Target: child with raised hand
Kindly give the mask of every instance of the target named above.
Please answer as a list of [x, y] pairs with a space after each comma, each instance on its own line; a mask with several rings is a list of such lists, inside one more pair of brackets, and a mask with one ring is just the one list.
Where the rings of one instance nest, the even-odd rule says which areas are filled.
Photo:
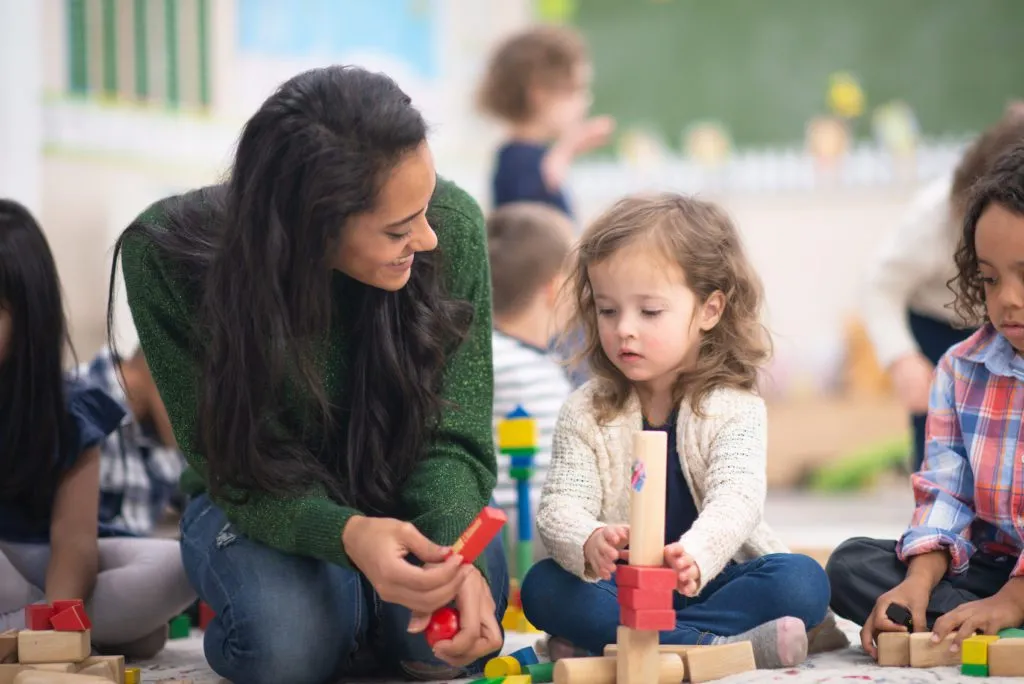
[[823, 625], [814, 636], [820, 648], [845, 646], [828, 611], [829, 587], [823, 568], [807, 556], [790, 554], [762, 520], [766, 488], [766, 408], [756, 389], [759, 368], [769, 356], [769, 339], [760, 321], [762, 289], [730, 218], [715, 205], [675, 194], [623, 198], [582, 235], [571, 274], [576, 325], [586, 331], [586, 357], [595, 377], [572, 395], [560, 413], [554, 437], [552, 460], [537, 515], [539, 535], [552, 556], [531, 568], [522, 588], [523, 609], [532, 623], [551, 634], [554, 657], [569, 646], [594, 654], [615, 641], [619, 617], [615, 569], [627, 555], [632, 434], [640, 430], [664, 430], [668, 435], [664, 563], [678, 572], [675, 630], [661, 632], [662, 644], [707, 644], [751, 640], [759, 668], [790, 666], [803, 661], [809, 646], [807, 630]]
[[586, 44], [576, 31], [568, 27], [544, 25], [528, 28], [509, 37], [496, 48], [487, 66], [478, 97], [481, 109], [507, 126], [507, 139], [498, 151], [492, 179], [492, 201], [495, 208], [514, 202], [528, 201], [545, 203], [572, 216], [573, 211], [563, 186], [574, 159], [579, 155], [606, 144], [614, 128], [614, 121], [608, 117], [587, 118], [592, 99], [591, 90], [592, 69]]
[[913, 632], [933, 631], [936, 644], [952, 634], [951, 649], [956, 650], [963, 639], [979, 631], [988, 634], [1024, 624], [1024, 541], [1020, 517], [1024, 507], [1022, 416], [1024, 409], [1024, 191], [1024, 144], [1023, 140], [999, 158], [971, 189], [956, 257], [955, 308], [966, 323], [982, 326], [969, 338], [951, 347], [940, 359], [930, 393], [923, 467], [911, 478], [917, 504], [909, 527], [899, 541], [854, 538], [837, 547], [828, 563], [833, 608], [840, 615], [862, 625], [862, 645], [869, 654], [877, 656], [875, 640], [881, 631], [907, 631], [886, 615], [892, 605], [902, 606], [910, 613]]
[[162, 649], [167, 637], [167, 622], [195, 600], [183, 569], [178, 544], [175, 540], [122, 537], [100, 539], [99, 511], [100, 443], [119, 426], [125, 415], [123, 407], [101, 390], [63, 371], [64, 352], [69, 350], [60, 284], [51, 251], [39, 226], [26, 208], [12, 201], [0, 199], [0, 467], [4, 474], [0, 482], [0, 629], [24, 628], [24, 605], [66, 599], [82, 599], [92, 622], [92, 642], [100, 651], [141, 658], [150, 657]]

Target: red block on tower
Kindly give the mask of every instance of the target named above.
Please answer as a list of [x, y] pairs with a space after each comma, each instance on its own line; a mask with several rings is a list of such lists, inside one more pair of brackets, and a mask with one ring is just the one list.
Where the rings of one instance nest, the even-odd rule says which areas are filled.
[[[84, 609], [84, 604], [78, 602], [63, 610], [54, 614], [50, 621], [54, 631], [85, 631], [91, 628], [91, 623]], [[56, 601], [54, 606], [56, 609]]]
[[616, 585], [620, 588], [635, 588], [647, 591], [666, 591], [670, 592], [676, 588], [677, 582], [676, 572], [671, 568], [655, 566], [620, 565], [615, 573]]
[[673, 610], [673, 591], [653, 590], [647, 590], [634, 587], [620, 587], [618, 591], [618, 602], [621, 607], [633, 610]]
[[663, 610], [635, 610], [622, 607], [620, 611], [620, 624], [636, 630], [651, 631], [670, 631], [676, 628], [676, 613], [673, 609]]
[[29, 630], [40, 631], [52, 629], [50, 621], [53, 614], [53, 610], [52, 606], [45, 604], [33, 604], [25, 606], [24, 612], [26, 627]]

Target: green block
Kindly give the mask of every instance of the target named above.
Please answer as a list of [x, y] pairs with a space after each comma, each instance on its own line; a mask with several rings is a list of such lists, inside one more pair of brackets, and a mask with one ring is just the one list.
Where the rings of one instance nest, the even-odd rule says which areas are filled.
[[187, 638], [190, 634], [191, 622], [188, 615], [182, 614], [172, 619], [169, 624], [169, 639]]
[[540, 684], [553, 682], [553, 673], [554, 663], [550, 662], [545, 663], [531, 664], [526, 667], [526, 673], [530, 675], [532, 684]]
[[534, 468], [510, 468], [510, 477], [515, 480], [530, 480], [534, 472]]
[[503, 676], [500, 678], [481, 678], [472, 682], [471, 684], [501, 684], [504, 680]]
[[1024, 629], [1016, 628], [1009, 628], [1001, 630], [998, 634], [999, 638], [1024, 638]]
[[538, 450], [537, 448], [506, 448], [500, 449], [500, 452], [511, 457], [516, 456], [535, 456]]
[[515, 558], [516, 558], [516, 565], [515, 569], [517, 578], [521, 587], [526, 574], [532, 565], [533, 559], [533, 552], [532, 541], [526, 540], [521, 540], [517, 542]]
[[988, 677], [988, 665], [968, 664], [961, 664], [961, 674], [968, 676], [983, 677]]

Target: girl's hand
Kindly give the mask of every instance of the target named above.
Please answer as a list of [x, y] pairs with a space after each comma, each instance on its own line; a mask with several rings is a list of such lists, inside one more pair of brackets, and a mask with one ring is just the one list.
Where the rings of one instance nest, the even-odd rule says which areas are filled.
[[456, 608], [459, 613], [460, 631], [451, 639], [437, 642], [434, 647], [434, 653], [437, 658], [455, 667], [463, 667], [501, 648], [503, 643], [502, 633], [496, 618], [496, 607], [489, 585], [480, 572], [474, 566], [467, 566], [472, 571], [460, 587], [456, 596]]
[[664, 557], [666, 565], [677, 572], [677, 590], [680, 594], [690, 597], [696, 595], [700, 582], [700, 571], [694, 559], [684, 549], [679, 541], [666, 546], [664, 550]]
[[995, 635], [1002, 629], [1024, 625], [1024, 608], [1010, 596], [1000, 592], [990, 597], [962, 604], [956, 608], [937, 619], [934, 624], [932, 642], [937, 643], [948, 637], [951, 633], [955, 634], [950, 650], [955, 651], [959, 649], [962, 641], [978, 632], [989, 635]]
[[[350, 560], [367, 578], [383, 601], [404, 606], [416, 613], [430, 613], [453, 600], [460, 587], [474, 569], [468, 565], [462, 566], [462, 557], [455, 553], [448, 556], [449, 549], [435, 544], [424, 536], [410, 523], [388, 518], [354, 516], [346, 523], [342, 535], [342, 543]], [[406, 560], [410, 553], [426, 565], [420, 567]]]
[[621, 550], [628, 544], [629, 536], [629, 529], [627, 525], [608, 525], [594, 531], [584, 545], [584, 555], [587, 564], [596, 576], [609, 581], [616, 568], [616, 560], [627, 559], [627, 552]]
[[892, 632], [907, 631], [906, 626], [894, 622], [887, 617], [886, 612], [892, 604], [901, 605], [910, 611], [915, 633], [927, 631], [926, 610], [930, 598], [931, 590], [926, 582], [909, 577], [878, 599], [872, 612], [865, 623], [861, 631], [862, 646], [871, 657], [877, 659], [877, 649], [874, 642], [880, 632]]

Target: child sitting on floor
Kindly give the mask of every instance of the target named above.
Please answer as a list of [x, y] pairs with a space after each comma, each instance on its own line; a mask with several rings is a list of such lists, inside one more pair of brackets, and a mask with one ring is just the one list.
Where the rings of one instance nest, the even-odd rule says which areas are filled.
[[876, 639], [881, 631], [907, 631], [885, 615], [893, 603], [910, 611], [913, 631], [933, 631], [936, 643], [955, 633], [951, 648], [957, 648], [962, 639], [979, 631], [989, 634], [1024, 624], [1024, 536], [1020, 520], [1024, 509], [1024, 484], [1021, 479], [1024, 445], [1021, 436], [1021, 417], [1024, 410], [1024, 186], [1024, 147], [1022, 143], [1003, 155], [972, 189], [955, 258], [956, 309], [967, 324], [982, 326], [966, 340], [951, 347], [940, 359], [930, 393], [923, 466], [912, 478], [916, 507], [910, 526], [899, 541], [853, 538], [838, 546], [828, 562], [833, 608], [838, 614], [862, 625], [862, 646], [876, 658]]
[[[496, 424], [520, 405], [536, 421], [538, 432], [538, 450], [534, 458], [535, 473], [532, 483], [543, 484], [550, 460], [551, 442], [558, 413], [572, 390], [566, 371], [548, 348], [553, 331], [557, 328], [556, 309], [557, 295], [564, 281], [567, 259], [573, 239], [573, 228], [569, 219], [554, 208], [538, 203], [519, 202], [506, 205], [492, 212], [487, 221], [489, 259], [491, 271], [494, 329], [492, 337], [494, 376], [494, 418]], [[498, 481], [493, 495], [500, 506], [514, 505], [516, 499], [515, 486], [509, 475], [509, 456], [498, 454]]]
[[168, 621], [187, 607], [195, 598], [183, 568], [177, 540], [99, 536], [98, 514], [100, 461], [99, 444], [119, 426], [126, 412], [107, 394], [76, 376], [65, 376], [62, 369], [63, 354], [69, 348], [59, 280], [49, 245], [35, 220], [25, 208], [12, 201], [0, 200], [0, 466], [4, 474], [0, 481], [0, 629], [24, 628], [24, 605], [66, 599], [83, 599], [92, 623], [92, 644], [103, 652], [141, 658], [154, 656], [166, 642]]
[[662, 644], [706, 644], [751, 640], [758, 667], [792, 666], [802, 661], [808, 651], [808, 630], [824, 623], [831, 636], [820, 644], [845, 645], [828, 613], [829, 587], [823, 568], [807, 556], [791, 554], [762, 521], [766, 489], [766, 407], [755, 391], [759, 369], [769, 356], [769, 339], [760, 321], [762, 288], [730, 219], [716, 206], [677, 194], [622, 199], [581, 236], [572, 275], [576, 325], [586, 330], [586, 352], [595, 378], [573, 394], [560, 413], [554, 438], [552, 460], [537, 519], [540, 538], [553, 557], [532, 567], [520, 593], [526, 618], [553, 636], [550, 649], [554, 659], [571, 644], [595, 655], [615, 640], [619, 617], [615, 571], [629, 540], [629, 491], [632, 436], [638, 430], [663, 430], [669, 434], [664, 560], [678, 572], [675, 630], [660, 633]]

